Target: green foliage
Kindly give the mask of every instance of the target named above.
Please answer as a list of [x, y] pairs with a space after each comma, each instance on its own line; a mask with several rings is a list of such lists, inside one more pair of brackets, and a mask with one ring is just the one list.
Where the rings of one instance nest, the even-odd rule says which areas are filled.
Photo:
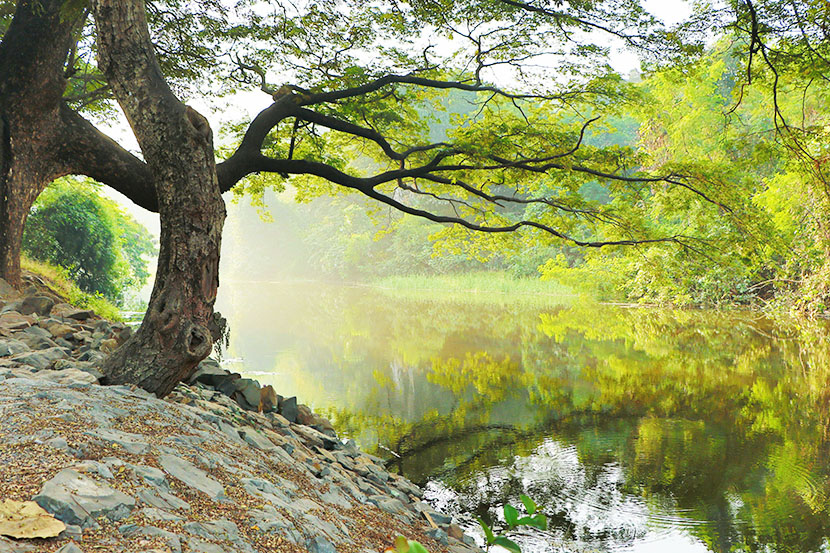
[[49, 282], [50, 286], [66, 298], [69, 303], [79, 308], [90, 309], [105, 319], [116, 321], [122, 320], [120, 308], [99, 294], [91, 294], [80, 289], [75, 282], [70, 279], [66, 269], [45, 262], [33, 260], [23, 256], [21, 260], [22, 268], [35, 274]]
[[[536, 528], [543, 531], [547, 529], [547, 519], [545, 515], [537, 512], [539, 508], [532, 499], [521, 493], [520, 498], [527, 512], [527, 516], [519, 517], [518, 509], [506, 503], [503, 508], [506, 529], [509, 533], [523, 526]], [[486, 546], [485, 551], [489, 551], [492, 545], [498, 545], [514, 553], [521, 553], [521, 547], [503, 534], [496, 535], [488, 524], [480, 516], [477, 520], [484, 533]], [[429, 553], [418, 541], [408, 540], [402, 536], [397, 536], [395, 544], [395, 553]]]
[[112, 201], [100, 196], [92, 184], [66, 180], [58, 180], [40, 195], [29, 215], [23, 238], [23, 251], [32, 258], [64, 268], [67, 277], [74, 281], [84, 291], [100, 295], [118, 302], [126, 289], [142, 287], [149, 275], [146, 257], [155, 253], [154, 241], [148, 231], [123, 211]]

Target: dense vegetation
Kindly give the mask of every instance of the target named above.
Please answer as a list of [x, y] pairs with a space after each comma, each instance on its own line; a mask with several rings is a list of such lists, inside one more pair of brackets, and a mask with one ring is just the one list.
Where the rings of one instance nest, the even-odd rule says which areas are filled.
[[32, 260], [45, 262], [63, 269], [66, 277], [75, 283], [83, 291], [100, 295], [119, 303], [123, 301], [126, 294], [143, 286], [149, 277], [148, 266], [149, 258], [156, 252], [154, 240], [148, 231], [120, 208], [113, 200], [103, 197], [94, 185], [63, 179], [54, 183], [41, 194], [30, 212], [23, 239], [23, 250]]
[[[594, 235], [611, 240], [624, 224], [660, 236], [695, 236], [683, 246], [668, 242], [598, 249], [551, 241], [532, 232], [497, 238], [452, 228], [377, 207], [358, 195], [322, 197], [303, 188], [293, 196], [301, 202], [293, 208], [290, 201], [270, 201], [270, 215], [281, 223], [272, 230], [274, 234], [292, 228], [293, 238], [305, 244], [291, 263], [303, 265], [297, 269], [332, 278], [362, 280], [404, 275], [434, 276], [485, 270], [506, 271], [515, 276], [550, 279], [605, 300], [632, 300], [683, 305], [774, 304], [821, 311], [826, 307], [824, 193], [815, 187], [812, 168], [776, 130], [768, 84], [760, 74], [754, 88], [743, 87], [734, 40], [722, 39], [697, 63], [653, 71], [640, 82], [628, 84], [630, 97], [588, 131], [584, 141], [588, 147], [615, 148], [630, 161], [652, 171], [684, 171], [698, 176], [700, 194], [689, 194], [687, 189], [660, 184], [618, 190], [599, 180], [549, 184], [551, 192], [575, 208], [594, 210], [604, 216], [571, 223], [571, 233], [578, 237]], [[779, 108], [788, 120], [800, 119], [803, 127], [817, 133], [824, 123], [823, 104], [828, 92], [817, 83], [799, 95], [780, 93], [800, 90], [793, 83], [779, 82]], [[459, 94], [430, 129], [440, 140], [449, 130], [446, 120], [467, 115]], [[436, 199], [415, 200], [426, 209], [436, 209]], [[528, 203], [522, 215], [530, 219], [538, 208]], [[261, 178], [253, 189], [256, 200], [264, 185]], [[236, 190], [252, 193], [251, 185]]]

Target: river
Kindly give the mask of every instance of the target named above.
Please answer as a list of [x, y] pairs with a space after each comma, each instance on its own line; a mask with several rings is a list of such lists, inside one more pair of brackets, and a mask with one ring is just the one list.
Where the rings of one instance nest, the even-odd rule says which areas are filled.
[[475, 516], [498, 522], [503, 504], [521, 505], [518, 495], [525, 492], [544, 507], [550, 529], [523, 533], [517, 538], [526, 552], [601, 552], [662, 553], [760, 551], [798, 553], [830, 550], [830, 335], [827, 322], [768, 318], [749, 312], [716, 312], [604, 306], [577, 298], [537, 301], [527, 298], [455, 297], [448, 301], [434, 294], [418, 300], [374, 288], [299, 283], [224, 283], [217, 306], [230, 323], [230, 345], [225, 354], [227, 366], [259, 380], [329, 416], [340, 432], [392, 462], [389, 467], [425, 487], [431, 502], [462, 519], [464, 527], [478, 533]]

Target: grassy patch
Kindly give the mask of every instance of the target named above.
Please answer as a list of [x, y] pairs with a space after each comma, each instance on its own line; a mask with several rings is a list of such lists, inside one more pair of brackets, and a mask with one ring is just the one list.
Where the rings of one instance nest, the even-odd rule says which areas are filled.
[[24, 256], [21, 260], [21, 265], [23, 269], [35, 274], [43, 279], [59, 294], [67, 299], [70, 304], [83, 309], [92, 309], [95, 313], [108, 320], [117, 321], [122, 320], [119, 308], [111, 302], [102, 296], [88, 293], [83, 291], [68, 277], [66, 272], [63, 268], [39, 261], [29, 259]]
[[476, 272], [463, 274], [431, 276], [413, 275], [388, 277], [372, 282], [373, 286], [381, 289], [389, 295], [403, 299], [438, 299], [449, 302], [502, 304], [507, 303], [522, 303], [540, 305], [559, 305], [571, 303], [577, 295], [571, 288], [552, 281], [542, 281], [538, 279], [516, 277], [505, 272]]

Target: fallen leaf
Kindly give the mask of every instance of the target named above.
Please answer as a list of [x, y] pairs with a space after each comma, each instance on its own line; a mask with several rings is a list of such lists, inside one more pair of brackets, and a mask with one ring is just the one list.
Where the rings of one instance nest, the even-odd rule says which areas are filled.
[[32, 501], [18, 501], [7, 499], [0, 503], [0, 535], [9, 536], [15, 538], [45, 538], [58, 536], [66, 527], [64, 523], [56, 519], [44, 510], [36, 503]]

